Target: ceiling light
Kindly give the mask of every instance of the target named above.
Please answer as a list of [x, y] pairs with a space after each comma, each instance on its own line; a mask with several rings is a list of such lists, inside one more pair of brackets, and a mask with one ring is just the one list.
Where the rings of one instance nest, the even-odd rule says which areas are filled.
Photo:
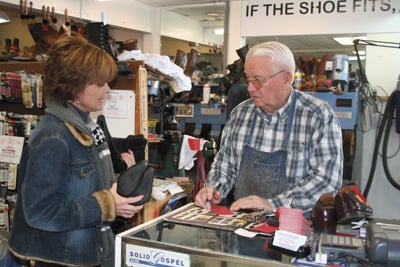
[[366, 38], [366, 36], [360, 36], [356, 37], [339, 37], [333, 38], [335, 41], [342, 45], [354, 45], [353, 41], [356, 39], [361, 39], [365, 40]]
[[213, 17], [218, 17], [220, 14], [221, 13], [215, 12], [208, 12], [207, 15]]
[[1, 11], [0, 12], [0, 23], [5, 23], [10, 22], [10, 18], [9, 17], [5, 12]]
[[224, 28], [215, 28], [213, 31], [215, 35], [223, 35], [224, 33]]
[[[349, 56], [349, 61], [355, 61], [359, 59], [355, 56]], [[360, 56], [360, 60], [364, 60], [367, 58], [364, 56]]]
[[[365, 50], [361, 50], [357, 52], [359, 53], [358, 54], [361, 55], [366, 55], [366, 51]], [[351, 52], [354, 54], [357, 54], [356, 52], [356, 51]]]

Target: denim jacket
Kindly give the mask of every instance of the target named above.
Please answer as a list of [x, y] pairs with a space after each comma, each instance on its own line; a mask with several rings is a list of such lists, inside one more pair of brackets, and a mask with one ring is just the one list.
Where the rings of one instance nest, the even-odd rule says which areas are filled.
[[109, 151], [107, 143], [95, 147], [90, 130], [85, 125], [79, 113], [70, 106], [66, 108], [53, 102], [48, 102], [46, 114], [33, 131], [28, 143], [25, 145], [18, 171], [18, 194], [15, 214], [9, 240], [9, 249], [17, 257], [28, 260], [36, 260], [73, 266], [93, 266], [101, 263], [101, 247], [114, 244], [100, 244], [99, 229], [105, 224], [115, 219], [115, 205], [112, 195], [108, 190], [112, 184], [114, 177], [110, 155], [103, 156], [98, 150]]

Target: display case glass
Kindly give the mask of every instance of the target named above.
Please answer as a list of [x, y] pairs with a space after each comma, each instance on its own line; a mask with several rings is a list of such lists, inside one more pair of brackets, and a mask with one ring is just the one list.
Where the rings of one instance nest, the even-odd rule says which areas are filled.
[[275, 251], [271, 251], [267, 247], [268, 238], [264, 236], [257, 236], [253, 238], [242, 237], [229, 230], [216, 229], [194, 225], [177, 223], [168, 221], [166, 216], [170, 216], [175, 213], [179, 213], [182, 207], [167, 214], [130, 229], [117, 235], [116, 240], [116, 267], [161, 266], [256, 266], [291, 266], [281, 261], [281, 255]]

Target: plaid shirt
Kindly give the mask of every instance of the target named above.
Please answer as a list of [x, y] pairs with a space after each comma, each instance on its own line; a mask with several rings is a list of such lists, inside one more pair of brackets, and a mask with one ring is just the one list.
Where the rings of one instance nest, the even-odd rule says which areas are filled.
[[[269, 200], [274, 210], [281, 206], [299, 208], [305, 211], [310, 211], [322, 193], [336, 193], [342, 183], [343, 152], [342, 145], [342, 134], [340, 125], [329, 104], [308, 94], [295, 90], [291, 91], [297, 94], [295, 113], [289, 143], [286, 174], [289, 186], [284, 192]], [[244, 101], [233, 110], [222, 133], [220, 149], [216, 155], [207, 179], [207, 184], [215, 184], [219, 181], [222, 185], [220, 190], [225, 198], [234, 185], [241, 166], [244, 145], [249, 142], [251, 147], [263, 152], [272, 152], [283, 148], [286, 127], [289, 115], [291, 96], [288, 103], [272, 116], [268, 115], [260, 109], [255, 107], [251, 99]]]

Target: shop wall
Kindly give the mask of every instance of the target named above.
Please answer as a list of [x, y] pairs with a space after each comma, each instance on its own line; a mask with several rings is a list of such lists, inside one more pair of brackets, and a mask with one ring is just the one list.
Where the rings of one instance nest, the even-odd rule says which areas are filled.
[[[389, 95], [395, 90], [400, 72], [400, 33], [380, 34], [374, 34], [372, 33], [367, 35], [368, 40], [392, 43], [390, 46], [393, 48], [374, 46], [366, 46], [366, 71], [367, 77], [370, 82], [372, 87], [382, 96]], [[390, 44], [382, 44], [387, 46]]]

